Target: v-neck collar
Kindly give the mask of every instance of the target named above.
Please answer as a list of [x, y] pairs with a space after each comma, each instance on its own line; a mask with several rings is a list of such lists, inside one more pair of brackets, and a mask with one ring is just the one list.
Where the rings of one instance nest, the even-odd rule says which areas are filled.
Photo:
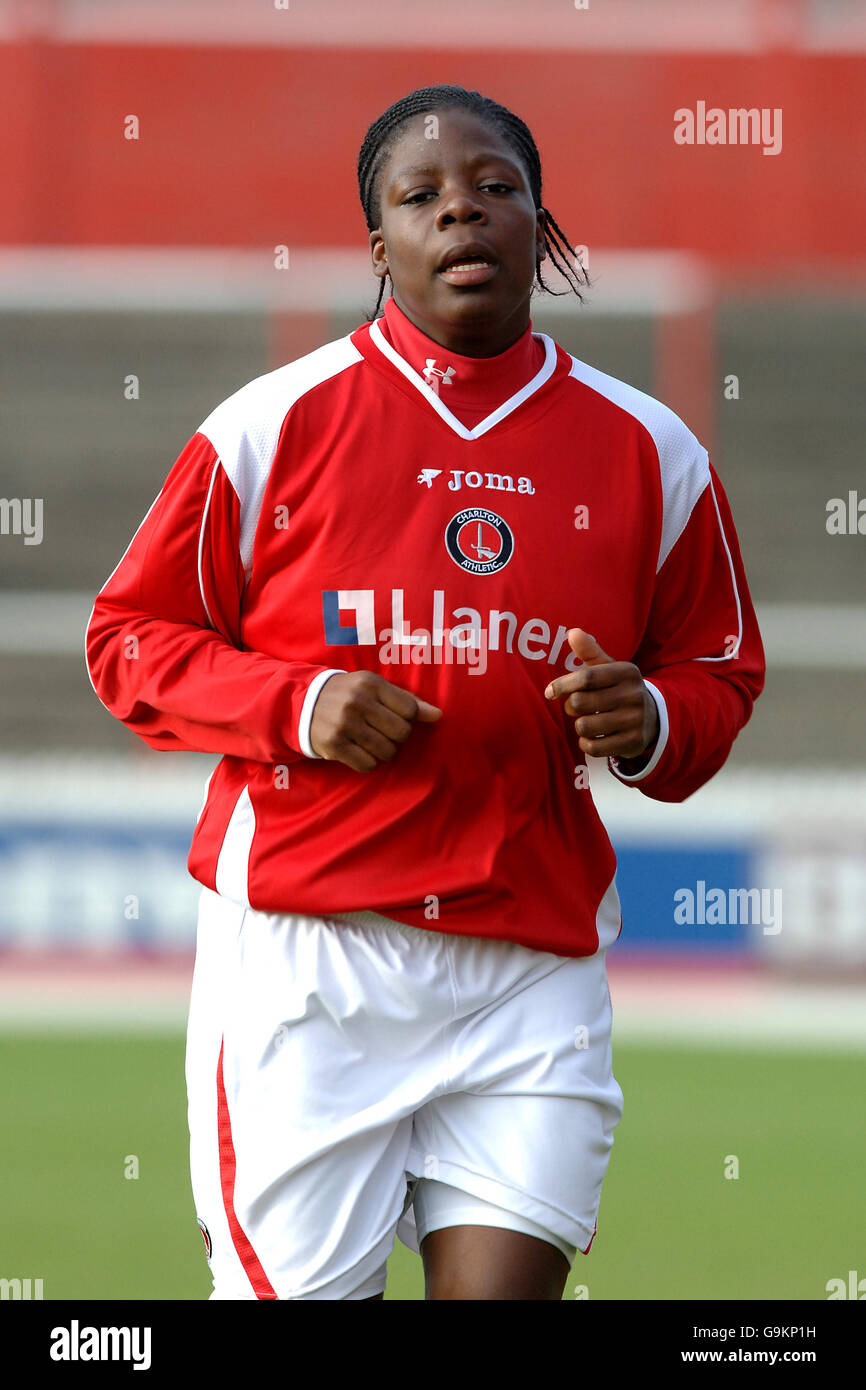
[[478, 439], [507, 417], [547, 382], [555, 370], [557, 359], [556, 345], [548, 335], [541, 333], [532, 333], [533, 337], [545, 346], [545, 361], [532, 379], [470, 430], [443, 403], [440, 397], [384, 337], [378, 322], [374, 320], [370, 326], [370, 338], [379, 350], [429, 403], [444, 422], [459, 436], [466, 440]]

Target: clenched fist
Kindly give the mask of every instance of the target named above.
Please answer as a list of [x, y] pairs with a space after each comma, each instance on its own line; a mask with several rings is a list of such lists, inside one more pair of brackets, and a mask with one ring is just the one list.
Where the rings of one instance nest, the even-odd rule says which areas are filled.
[[638, 669], [632, 662], [615, 662], [585, 630], [573, 628], [566, 634], [573, 652], [583, 664], [575, 673], [556, 678], [545, 689], [546, 698], [555, 700], [567, 695], [564, 708], [568, 716], [576, 716], [575, 727], [581, 751], [590, 756], [612, 756], [623, 762], [648, 761], [647, 753], [654, 746], [659, 734], [658, 708]]
[[371, 771], [379, 762], [391, 760], [412, 731], [413, 721], [434, 722], [442, 716], [441, 709], [392, 684], [376, 673], [364, 670], [332, 675], [323, 685], [315, 702], [310, 730], [310, 742], [314, 752], [324, 759], [339, 761], [358, 771]]

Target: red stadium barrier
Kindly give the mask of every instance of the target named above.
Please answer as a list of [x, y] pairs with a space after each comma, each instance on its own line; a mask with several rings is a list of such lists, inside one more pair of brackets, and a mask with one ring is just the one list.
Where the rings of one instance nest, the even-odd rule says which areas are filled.
[[[357, 151], [367, 125], [392, 101], [416, 86], [448, 80], [477, 88], [511, 106], [530, 123], [542, 153], [546, 197], [567, 233], [589, 246], [695, 249], [729, 272], [786, 266], [805, 284], [816, 262], [854, 261], [866, 246], [866, 181], [854, 176], [866, 158], [866, 57], [861, 53], [728, 53], [405, 51], [61, 44], [37, 40], [0, 45], [0, 244], [303, 246], [364, 244], [365, 232], [353, 178]], [[706, 108], [782, 110], [781, 152], [771, 155], [755, 144], [676, 144], [676, 110], [699, 111]], [[124, 138], [124, 120], [134, 114], [141, 124], [137, 140]]]

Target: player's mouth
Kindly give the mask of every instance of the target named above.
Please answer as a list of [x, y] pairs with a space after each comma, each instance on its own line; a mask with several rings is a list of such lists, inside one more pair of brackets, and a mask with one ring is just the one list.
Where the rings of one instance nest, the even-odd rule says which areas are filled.
[[476, 243], [471, 243], [453, 247], [444, 255], [437, 269], [437, 273], [448, 283], [457, 286], [465, 286], [481, 284], [491, 279], [497, 272], [498, 264], [486, 248]]

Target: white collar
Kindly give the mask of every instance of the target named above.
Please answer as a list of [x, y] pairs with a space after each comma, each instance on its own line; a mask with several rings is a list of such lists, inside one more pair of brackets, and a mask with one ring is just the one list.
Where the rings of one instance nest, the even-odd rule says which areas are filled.
[[443, 420], [464, 440], [478, 439], [515, 410], [544, 384], [554, 372], [556, 364], [556, 346], [552, 339], [544, 333], [532, 333], [533, 338], [543, 343], [545, 350], [545, 360], [537, 374], [525, 385], [472, 429], [467, 428], [442, 402], [439, 396], [395, 349], [385, 338], [377, 321], [373, 321], [370, 330], [371, 339], [382, 353], [427, 400]]

